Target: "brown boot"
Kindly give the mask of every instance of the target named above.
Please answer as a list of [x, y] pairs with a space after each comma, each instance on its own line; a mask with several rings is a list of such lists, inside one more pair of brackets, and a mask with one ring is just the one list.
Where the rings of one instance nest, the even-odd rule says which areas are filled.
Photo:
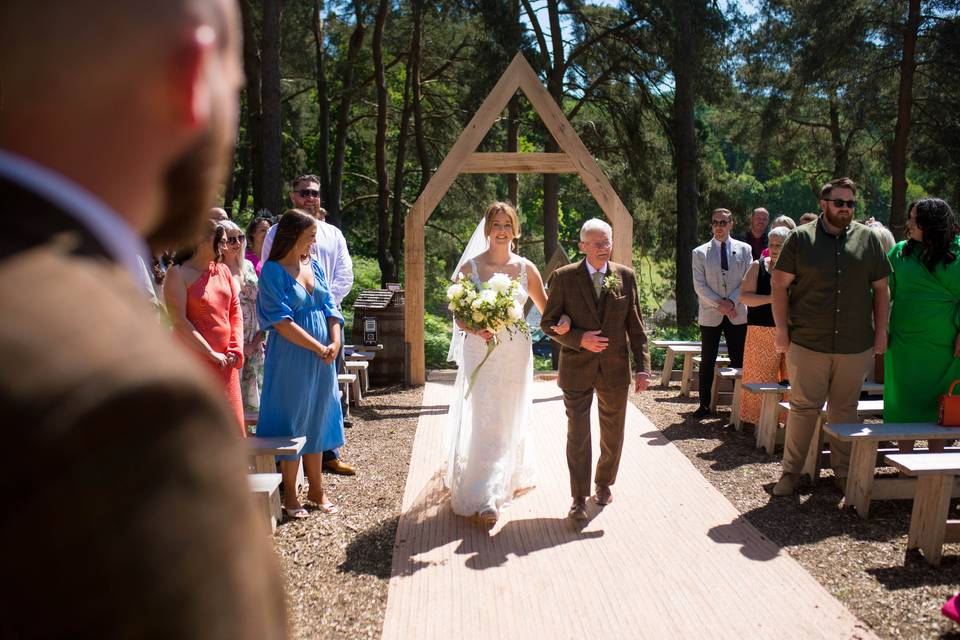
[[773, 496], [790, 496], [795, 492], [801, 481], [801, 474], [797, 473], [790, 473], [784, 472], [779, 480], [773, 489]]

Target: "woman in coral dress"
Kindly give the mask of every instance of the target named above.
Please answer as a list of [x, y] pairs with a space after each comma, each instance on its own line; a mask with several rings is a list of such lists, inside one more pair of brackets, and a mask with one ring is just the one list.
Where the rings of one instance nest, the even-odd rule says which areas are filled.
[[224, 227], [211, 223], [209, 231], [193, 250], [177, 251], [175, 265], [167, 273], [164, 290], [166, 305], [176, 332], [222, 382], [227, 399], [237, 418], [237, 434], [245, 436], [245, 431], [239, 372], [243, 365], [243, 329], [238, 287], [229, 269], [223, 262], [222, 253], [227, 232]]

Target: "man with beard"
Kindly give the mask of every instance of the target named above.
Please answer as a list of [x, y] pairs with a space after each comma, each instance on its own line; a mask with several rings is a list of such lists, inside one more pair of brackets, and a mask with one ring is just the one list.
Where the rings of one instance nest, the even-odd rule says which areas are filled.
[[[800, 482], [801, 472], [823, 404], [827, 402], [828, 422], [857, 423], [857, 405], [863, 381], [874, 362], [873, 354], [886, 352], [890, 298], [887, 280], [891, 267], [878, 239], [871, 229], [852, 220], [856, 202], [856, 186], [850, 178], [839, 178], [824, 184], [820, 194], [821, 215], [817, 220], [797, 227], [787, 238], [772, 276], [772, 303], [776, 327], [775, 348], [786, 355], [790, 392], [790, 410], [786, 428], [782, 476], [773, 489], [774, 496], [792, 495]], [[850, 444], [830, 439], [831, 463], [838, 486], [845, 482], [849, 465]]]
[[[316, 241], [311, 249], [311, 255], [320, 265], [327, 280], [330, 291], [338, 307], [350, 292], [353, 285], [352, 260], [343, 235], [339, 228], [325, 221], [326, 212], [320, 205], [320, 182], [317, 176], [310, 174], [297, 176], [291, 183], [290, 197], [294, 208], [305, 211], [318, 219]], [[323, 452], [323, 469], [342, 475], [355, 475], [356, 471], [353, 466], [341, 460], [339, 451], [335, 449]], [[275, 224], [270, 227], [265, 235], [261, 252], [261, 259], [264, 264], [269, 258], [277, 228]], [[352, 426], [348, 418], [348, 409], [345, 394], [341, 393], [340, 401], [345, 428]], [[345, 366], [342, 348], [337, 356], [337, 374], [344, 373]]]
[[245, 455], [220, 390], [158, 323], [135, 283], [139, 260], [149, 255], [144, 239], [155, 249], [187, 243], [207, 220], [215, 189], [231, 156], [242, 77], [238, 10], [231, 0], [51, 0], [40, 9], [28, 0], [0, 2], [0, 105], [0, 215], [7, 225], [0, 239], [0, 427], [8, 456], [0, 477], [5, 506], [0, 517], [0, 582], [6, 585], [0, 637], [272, 639], [285, 637], [283, 590], [270, 545], [248, 493]]

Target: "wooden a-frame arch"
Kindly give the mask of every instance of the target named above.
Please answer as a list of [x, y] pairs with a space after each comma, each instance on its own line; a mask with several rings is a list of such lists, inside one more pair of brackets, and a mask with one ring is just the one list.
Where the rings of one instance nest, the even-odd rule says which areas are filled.
[[[512, 61], [450, 150], [408, 213], [405, 222], [405, 337], [407, 360], [407, 379], [410, 384], [423, 384], [425, 380], [424, 329], [424, 231], [426, 222], [459, 173], [577, 173], [587, 187], [616, 231], [614, 235], [613, 258], [623, 264], [632, 265], [632, 218], [608, 180], [559, 107], [523, 56], [519, 52]], [[518, 89], [523, 92], [561, 149], [559, 153], [477, 153], [477, 148]]]

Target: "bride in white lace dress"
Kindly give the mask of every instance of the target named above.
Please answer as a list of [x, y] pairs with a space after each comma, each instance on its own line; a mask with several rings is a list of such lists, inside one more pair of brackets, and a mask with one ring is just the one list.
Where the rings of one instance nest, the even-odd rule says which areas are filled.
[[[487, 354], [487, 341], [494, 338], [492, 332], [468, 330], [456, 322], [449, 358], [458, 363], [458, 375], [451, 403], [447, 443], [448, 458], [444, 480], [450, 491], [452, 510], [460, 516], [477, 516], [489, 525], [495, 523], [502, 508], [517, 494], [535, 486], [535, 466], [529, 436], [528, 420], [532, 402], [533, 359], [530, 336], [505, 330], [496, 336], [500, 342], [478, 372], [469, 397], [465, 397], [468, 378]], [[517, 213], [509, 203], [495, 202], [488, 209], [457, 269], [479, 286], [499, 272], [519, 281], [518, 302], [522, 305], [530, 298], [542, 313], [546, 301], [546, 295], [540, 273], [531, 262], [513, 252], [512, 246], [520, 231]], [[563, 318], [555, 329], [562, 334], [569, 330], [569, 319]]]

